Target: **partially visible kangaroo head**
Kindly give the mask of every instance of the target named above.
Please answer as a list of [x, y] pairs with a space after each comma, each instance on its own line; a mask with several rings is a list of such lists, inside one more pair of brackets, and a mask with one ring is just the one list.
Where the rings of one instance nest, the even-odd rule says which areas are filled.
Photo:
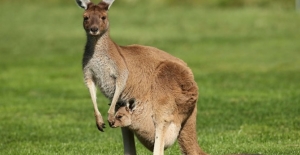
[[88, 35], [97, 36], [101, 35], [107, 31], [109, 27], [109, 22], [107, 16], [108, 15], [107, 12], [114, 0], [104, 0], [102, 1], [98, 4], [97, 5], [91, 2], [89, 1], [91, 0], [76, 0], [77, 4], [81, 7], [85, 9], [85, 11], [83, 15], [83, 26], [87, 34]]
[[131, 118], [132, 112], [127, 106], [123, 106], [119, 108], [115, 115], [115, 121], [113, 127], [126, 127], [130, 125], [131, 125]]

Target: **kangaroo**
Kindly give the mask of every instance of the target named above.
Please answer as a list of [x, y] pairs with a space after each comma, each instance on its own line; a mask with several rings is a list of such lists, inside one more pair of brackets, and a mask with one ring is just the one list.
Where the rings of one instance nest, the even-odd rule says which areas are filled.
[[[118, 104], [115, 116], [115, 121], [112, 127], [126, 127], [134, 133], [138, 139], [148, 150], [153, 151], [155, 146], [156, 138], [156, 130], [157, 124], [155, 124], [155, 120], [153, 118], [156, 112], [151, 110], [153, 110], [153, 104], [151, 101], [147, 101], [143, 104], [134, 101], [130, 98], [129, 103], [118, 103]], [[196, 123], [195, 121], [197, 110], [196, 106], [187, 120], [185, 119], [188, 112], [182, 107], [187, 105], [181, 105], [181, 99], [187, 99], [184, 97], [189, 97], [188, 95], [179, 93], [177, 95], [174, 90], [173, 94], [176, 94], [175, 100], [177, 100], [177, 108], [174, 112], [175, 114], [173, 119], [168, 125], [165, 129], [164, 134], [164, 144], [163, 148], [166, 149], [169, 147], [178, 139], [182, 154], [205, 155], [206, 153], [202, 151], [198, 145], [196, 131], [195, 127]], [[178, 67], [176, 71], [171, 68], [167, 68], [173, 71], [175, 75], [182, 72]], [[157, 83], [157, 87], [161, 88], [167, 83]], [[166, 93], [166, 89], [162, 89], [161, 93], [159, 89], [157, 94], [161, 94]], [[167, 109], [162, 109], [161, 113], [167, 112]], [[158, 114], [166, 117], [168, 116], [162, 114]], [[166, 82], [164, 79], [160, 82]], [[171, 77], [166, 76], [167, 79]], [[172, 77], [172, 74], [168, 75]]]
[[[174, 128], [178, 136], [178, 141], [183, 154], [205, 154], [200, 148], [197, 143], [196, 124], [196, 120], [198, 92], [198, 88], [193, 76], [192, 72], [185, 62], [163, 51], [153, 47], [139, 45], [119, 46], [110, 39], [109, 32], [109, 28], [108, 11], [114, 0], [103, 0], [96, 5], [88, 0], [76, 0], [77, 4], [85, 10], [83, 16], [83, 25], [87, 38], [82, 62], [83, 66], [84, 81], [89, 91], [94, 108], [97, 128], [101, 131], [105, 128], [105, 124], [97, 106], [96, 95], [97, 86], [101, 91], [111, 102], [108, 112], [108, 121], [110, 126], [113, 127], [116, 120], [115, 115], [117, 101], [128, 101], [134, 97], [134, 113], [132, 116], [139, 116], [131, 121], [137, 121], [146, 118], [148, 121], [151, 116], [154, 127], [153, 146], [153, 154], [160, 155], [164, 153], [164, 148], [169, 145], [166, 139], [169, 128]], [[133, 132], [127, 127], [121, 127], [122, 132], [124, 149], [124, 154], [136, 154]]]

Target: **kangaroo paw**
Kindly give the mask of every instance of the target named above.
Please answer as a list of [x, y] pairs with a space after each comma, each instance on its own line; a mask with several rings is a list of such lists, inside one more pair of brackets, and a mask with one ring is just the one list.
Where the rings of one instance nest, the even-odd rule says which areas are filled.
[[115, 122], [115, 116], [111, 114], [108, 115], [108, 120], [110, 127], [113, 127]]
[[102, 132], [104, 132], [105, 124], [106, 123], [100, 122], [96, 122], [96, 125], [99, 131], [100, 130]]
[[96, 115], [96, 125], [99, 131], [100, 130], [102, 132], [104, 132], [105, 124], [101, 116], [102, 115]]

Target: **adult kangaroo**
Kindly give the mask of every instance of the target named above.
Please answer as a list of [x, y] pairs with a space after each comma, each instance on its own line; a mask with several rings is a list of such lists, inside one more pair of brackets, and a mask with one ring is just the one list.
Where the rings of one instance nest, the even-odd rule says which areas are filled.
[[[134, 102], [134, 109], [135, 113], [143, 112], [143, 109], [150, 112], [146, 115], [150, 115], [155, 126], [155, 139], [153, 153], [156, 155], [160, 155], [164, 153], [166, 131], [170, 125], [174, 125], [174, 131], [178, 132], [178, 141], [183, 154], [205, 154], [200, 148], [197, 142], [196, 127], [196, 117], [197, 109], [196, 105], [198, 97], [198, 88], [191, 71], [183, 61], [165, 52], [153, 47], [137, 45], [123, 46], [119, 46], [110, 39], [109, 32], [108, 10], [112, 4], [114, 0], [104, 0], [97, 4], [90, 2], [90, 0], [76, 0], [77, 4], [81, 7], [85, 9], [83, 16], [83, 26], [86, 32], [87, 40], [83, 57], [83, 67], [84, 79], [89, 91], [93, 104], [97, 127], [101, 132], [105, 126], [103, 119], [97, 107], [96, 94], [96, 87], [100, 87], [101, 92], [112, 102], [108, 111], [108, 121], [111, 127], [115, 122], [116, 103], [120, 101], [128, 102]], [[124, 150], [124, 154], [128, 154], [132, 155], [136, 153], [133, 133], [127, 128], [123, 126], [122, 131]], [[140, 115], [142, 120], [143, 115]]]

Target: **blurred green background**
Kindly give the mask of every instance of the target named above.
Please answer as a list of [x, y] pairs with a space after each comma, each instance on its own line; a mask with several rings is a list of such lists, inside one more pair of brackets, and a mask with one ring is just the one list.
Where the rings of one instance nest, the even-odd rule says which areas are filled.
[[[295, 0], [287, 0], [163, 0], [142, 1], [134, 0], [116, 0], [109, 12], [111, 38], [120, 45], [139, 44], [154, 46], [166, 51], [186, 61], [193, 71], [199, 87], [200, 97], [198, 103], [197, 130], [199, 143], [206, 152], [213, 155], [247, 153], [271, 155], [293, 155], [300, 154], [300, 43], [300, 12], [295, 10]], [[92, 104], [87, 90], [84, 85], [81, 68], [81, 62], [85, 40], [85, 35], [82, 25], [82, 11], [73, 0], [66, 1], [56, 0], [0, 0], [0, 146], [0, 154], [123, 154], [120, 129], [107, 128], [103, 134], [96, 129], [94, 120]], [[98, 98], [98, 104], [101, 112], [107, 119], [108, 100], [99, 93]], [[164, 152], [166, 154], [181, 154], [177, 144], [176, 144]], [[136, 140], [138, 154], [151, 154]]]

